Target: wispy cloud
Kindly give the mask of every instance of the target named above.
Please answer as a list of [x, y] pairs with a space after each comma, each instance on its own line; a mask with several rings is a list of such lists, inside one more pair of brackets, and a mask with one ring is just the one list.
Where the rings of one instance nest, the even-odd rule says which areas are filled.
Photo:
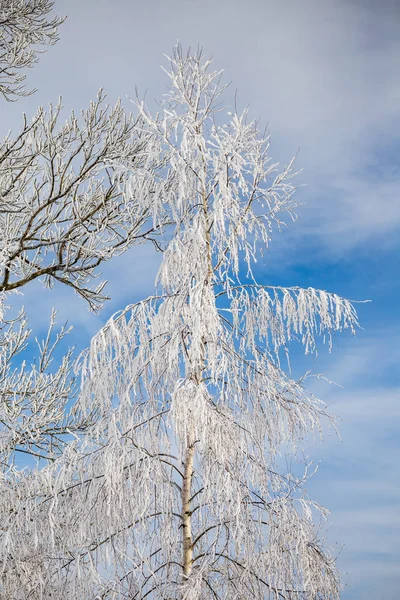
[[317, 381], [314, 389], [329, 403], [331, 412], [342, 417], [339, 427], [341, 439], [334, 435], [327, 436], [323, 444], [316, 447], [312, 443], [308, 448], [309, 455], [316, 460], [321, 460], [320, 467], [310, 486], [312, 496], [333, 511], [330, 521], [329, 538], [332, 543], [338, 541], [344, 545], [340, 555], [339, 564], [348, 585], [343, 595], [344, 600], [364, 598], [378, 599], [395, 598], [393, 590], [400, 582], [398, 566], [400, 559], [398, 540], [400, 536], [400, 501], [398, 483], [400, 472], [400, 441], [398, 435], [400, 424], [400, 391], [393, 383], [390, 373], [398, 365], [399, 351], [397, 346], [398, 332], [393, 331], [388, 335], [363, 337], [361, 342], [348, 343], [337, 358], [332, 357], [331, 366], [321, 365], [330, 377], [343, 384], [343, 388], [324, 386], [323, 382]]
[[[399, 174], [398, 164], [394, 165], [390, 175], [375, 171], [375, 166], [381, 159], [396, 138], [400, 123], [400, 74], [398, 70], [400, 11], [395, 2], [329, 0], [323, 3], [316, 0], [280, 2], [276, 0], [250, 0], [244, 5], [240, 0], [202, 1], [198, 0], [140, 3], [118, 0], [110, 12], [109, 2], [89, 0], [83, 4], [77, 0], [60, 0], [57, 9], [70, 15], [63, 27], [59, 44], [43, 57], [31, 76], [39, 90], [37, 95], [18, 104], [30, 113], [37, 102], [47, 103], [62, 93], [67, 108], [84, 106], [101, 86], [110, 91], [111, 97], [133, 95], [136, 83], [142, 92], [148, 90], [148, 99], [160, 98], [167, 81], [159, 66], [178, 38], [185, 44], [203, 44], [206, 53], [215, 55], [215, 67], [226, 67], [226, 78], [232, 80], [231, 98], [238, 87], [238, 106], [251, 105], [251, 113], [269, 124], [273, 137], [272, 153], [282, 161], [288, 160], [301, 147], [297, 165], [304, 168], [304, 174], [297, 181], [309, 184], [298, 196], [308, 204], [301, 212], [303, 219], [293, 235], [320, 238], [329, 252], [334, 254], [361, 244], [371, 235], [385, 236], [400, 225]], [[19, 111], [7, 106], [7, 123], [16, 125]]]

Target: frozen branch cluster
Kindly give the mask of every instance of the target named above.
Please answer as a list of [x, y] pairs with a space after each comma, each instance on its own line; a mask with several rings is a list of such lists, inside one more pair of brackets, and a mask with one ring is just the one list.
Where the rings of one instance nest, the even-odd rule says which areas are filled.
[[[302, 475], [282, 463], [282, 452], [289, 448], [295, 454], [310, 431], [319, 432], [326, 416], [324, 404], [305, 389], [303, 379], [296, 381], [280, 367], [280, 353], [297, 337], [307, 352], [315, 352], [317, 336], [357, 327], [356, 313], [350, 302], [321, 290], [259, 286], [253, 273], [256, 257], [268, 247], [273, 231], [294, 215], [292, 164], [280, 171], [269, 160], [269, 141], [245, 113], [221, 114], [222, 74], [213, 72], [201, 52], [185, 54], [177, 47], [170, 61], [170, 88], [160, 113], [154, 117], [139, 101], [139, 115], [161, 168], [151, 174], [153, 224], [172, 223], [157, 282], [157, 294], [114, 315], [92, 341], [80, 364], [82, 382], [75, 415], [96, 414], [96, 422], [70, 443], [60, 458], [9, 490], [10, 497], [26, 489], [11, 516], [1, 515], [8, 531], [2, 542], [3, 590], [12, 590], [12, 598], [119, 599], [233, 599], [338, 600], [341, 585], [332, 555], [324, 549], [315, 520], [327, 512], [308, 497], [305, 486], [313, 470], [306, 462]], [[129, 168], [122, 197], [138, 197], [143, 171]]]
[[19, 97], [31, 94], [35, 90], [27, 91], [24, 84], [26, 77], [25, 70], [32, 67], [37, 61], [40, 46], [47, 46], [56, 43], [58, 39], [57, 28], [64, 20], [56, 17], [50, 20], [48, 16], [54, 3], [47, 0], [0, 0], [0, 94], [7, 100], [15, 100]]
[[[66, 122], [60, 124], [61, 104], [50, 106], [48, 114], [41, 108], [29, 124], [25, 117], [22, 131], [16, 136], [8, 135], [4, 141], [0, 153], [0, 291], [10, 291], [40, 277], [51, 287], [56, 281], [67, 284], [88, 301], [92, 308], [98, 309], [106, 298], [102, 293], [104, 283], [94, 286], [88, 285], [100, 263], [123, 251], [133, 243], [144, 239], [153, 229], [145, 231], [151, 198], [147, 186], [144, 200], [143, 190], [146, 180], [137, 185], [136, 196], [123, 197], [120, 172], [121, 165], [147, 172], [151, 170], [148, 157], [149, 139], [141, 124], [131, 116], [126, 115], [119, 102], [113, 109], [104, 103], [104, 94], [100, 93], [97, 99], [77, 118], [74, 113]], [[114, 166], [118, 160], [118, 176]]]
[[68, 350], [62, 357], [57, 368], [53, 368], [54, 355], [59, 345], [71, 329], [63, 326], [57, 334], [53, 334], [56, 314], [53, 310], [48, 335], [38, 345], [36, 362], [27, 366], [24, 360], [19, 366], [15, 366], [16, 359], [26, 348], [31, 333], [28, 328], [25, 314], [23, 310], [14, 318], [8, 321], [4, 315], [0, 321], [0, 396], [1, 400], [0, 415], [0, 455], [2, 468], [5, 472], [13, 466], [15, 453], [21, 453], [48, 460], [54, 460], [63, 452], [65, 444], [65, 436], [84, 429], [95, 422], [93, 411], [79, 416], [68, 410], [76, 395], [77, 389], [73, 372], [74, 361], [72, 349]]

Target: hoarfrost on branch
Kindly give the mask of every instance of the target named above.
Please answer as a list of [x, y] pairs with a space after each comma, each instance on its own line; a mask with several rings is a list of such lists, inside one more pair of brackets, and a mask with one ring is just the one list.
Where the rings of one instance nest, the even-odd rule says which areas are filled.
[[[282, 451], [299, 456], [303, 439], [311, 432], [320, 433], [323, 420], [329, 419], [323, 403], [304, 388], [305, 377], [296, 381], [282, 368], [280, 359], [291, 341], [298, 338], [308, 352], [316, 352], [316, 336], [325, 336], [328, 342], [333, 331], [356, 328], [357, 316], [351, 302], [322, 290], [264, 286], [256, 283], [255, 260], [269, 245], [272, 232], [283, 224], [285, 216], [294, 217], [293, 163], [281, 170], [269, 159], [269, 142], [246, 113], [223, 114], [221, 73], [215, 73], [200, 51], [184, 53], [178, 45], [170, 60], [170, 85], [159, 114], [152, 116], [142, 101], [137, 103], [139, 115], [161, 168], [152, 172], [153, 227], [170, 222], [155, 295], [114, 315], [92, 341], [80, 360], [81, 388], [76, 410], [83, 416], [95, 410], [97, 421], [69, 444], [59, 459], [7, 491], [15, 510], [1, 518], [8, 535], [2, 540], [3, 589], [12, 590], [13, 598], [118, 599], [270, 599], [338, 600], [340, 593], [340, 581], [333, 557], [323, 546], [318, 527], [318, 514], [324, 518], [328, 512], [308, 497], [305, 486], [314, 469], [305, 461], [303, 474], [282, 466]], [[143, 180], [143, 172], [119, 164], [124, 176], [124, 197], [134, 197]]]

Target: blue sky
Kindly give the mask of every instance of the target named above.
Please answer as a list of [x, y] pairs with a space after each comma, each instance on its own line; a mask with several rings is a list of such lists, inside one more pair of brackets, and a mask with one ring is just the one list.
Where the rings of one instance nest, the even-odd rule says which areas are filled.
[[[18, 128], [22, 111], [33, 113], [37, 105], [55, 101], [61, 94], [66, 110], [84, 108], [102, 86], [111, 100], [134, 95], [135, 84], [150, 102], [162, 95], [166, 81], [160, 67], [175, 42], [204, 46], [205, 53], [214, 56], [216, 68], [225, 68], [226, 79], [233, 82], [226, 99], [231, 101], [237, 88], [239, 105], [250, 105], [251, 114], [270, 126], [273, 158], [285, 163], [300, 149], [297, 166], [303, 170], [297, 182], [307, 184], [298, 190], [299, 219], [275, 238], [263, 265], [259, 266], [259, 279], [270, 284], [310, 286], [329, 290], [352, 299], [371, 299], [372, 303], [359, 305], [362, 328], [355, 338], [338, 335], [331, 356], [323, 350], [317, 360], [298, 357], [295, 369], [311, 368], [344, 386], [340, 388], [317, 381], [314, 388], [342, 419], [340, 428], [343, 442], [333, 436], [306, 449], [312, 459], [322, 461], [310, 489], [312, 496], [332, 510], [328, 539], [344, 545], [338, 561], [347, 584], [342, 600], [397, 600], [400, 583], [400, 472], [399, 315], [400, 141], [400, 4], [394, 0], [218, 0], [179, 0], [140, 2], [125, 0], [56, 0], [56, 12], [69, 15], [60, 31], [61, 41], [47, 52], [29, 75], [29, 82], [38, 89], [36, 95], [12, 105], [2, 106], [2, 129]], [[150, 247], [140, 247], [109, 264], [103, 271], [112, 300], [98, 317], [88, 313], [84, 302], [60, 286], [48, 292], [36, 284], [24, 290], [24, 302], [36, 334], [46, 328], [53, 304], [59, 310], [60, 320], [68, 319], [76, 328], [70, 341], [82, 349], [107, 317], [115, 310], [151, 293], [159, 258]]]

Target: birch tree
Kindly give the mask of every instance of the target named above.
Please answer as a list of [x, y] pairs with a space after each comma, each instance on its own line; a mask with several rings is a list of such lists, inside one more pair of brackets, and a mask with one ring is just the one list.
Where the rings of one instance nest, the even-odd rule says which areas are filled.
[[[159, 114], [153, 116], [141, 101], [137, 108], [166, 166], [153, 180], [154, 224], [167, 219], [175, 224], [170, 229], [154, 295], [115, 314], [93, 339], [80, 364], [82, 380], [78, 409], [84, 414], [95, 408], [99, 421], [68, 446], [62, 458], [25, 484], [30, 494], [7, 522], [8, 538], [3, 547], [3, 588], [12, 598], [119, 599], [272, 599], [338, 600], [341, 585], [333, 557], [324, 547], [318, 523], [328, 512], [307, 496], [306, 484], [314, 469], [307, 462], [299, 469], [289, 469], [282, 456], [300, 457], [305, 436], [321, 433], [322, 423], [329, 418], [324, 404], [305, 388], [305, 378], [293, 379], [283, 360], [291, 343], [300, 342], [308, 353], [315, 352], [318, 335], [330, 344], [333, 331], [354, 330], [358, 320], [351, 302], [322, 290], [274, 287], [257, 282], [255, 265], [286, 217], [294, 218], [293, 162], [281, 170], [269, 157], [269, 140], [246, 114], [224, 109], [222, 77], [199, 52], [185, 54], [178, 46], [170, 60], [169, 87]], [[130, 193], [138, 189], [138, 174], [133, 169], [129, 176]]]

